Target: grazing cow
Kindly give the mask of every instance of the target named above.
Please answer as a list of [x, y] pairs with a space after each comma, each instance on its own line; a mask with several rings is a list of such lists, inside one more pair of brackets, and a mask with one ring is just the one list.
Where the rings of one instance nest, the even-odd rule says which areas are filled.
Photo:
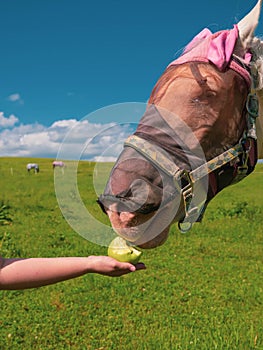
[[194, 222], [200, 221], [209, 202], [225, 187], [242, 179], [253, 171], [258, 158], [263, 156], [262, 130], [263, 126], [263, 42], [253, 34], [258, 24], [262, 1], [258, 1], [250, 13], [230, 29], [212, 33], [206, 28], [187, 45], [182, 55], [171, 63], [157, 82], [151, 94], [145, 113], [142, 117], [135, 133], [126, 140], [123, 149], [112, 170], [103, 194], [98, 198], [98, 202], [105, 213], [109, 216], [112, 226], [118, 234], [128, 241], [143, 248], [153, 248], [164, 243], [168, 236], [170, 226], [177, 222], [182, 231], [188, 230]]
[[34, 170], [34, 173], [38, 173], [40, 171], [39, 166], [37, 163], [28, 163], [26, 167], [27, 167], [27, 170], [29, 174], [31, 170]]

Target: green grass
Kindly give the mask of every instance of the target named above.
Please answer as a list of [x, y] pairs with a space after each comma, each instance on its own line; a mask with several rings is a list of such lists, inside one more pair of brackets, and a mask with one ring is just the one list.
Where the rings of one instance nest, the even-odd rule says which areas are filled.
[[[223, 191], [210, 203], [202, 223], [196, 224], [190, 232], [182, 235], [174, 225], [167, 242], [162, 247], [144, 252], [143, 257], [147, 270], [114, 279], [97, 275], [88, 275], [58, 284], [33, 290], [0, 292], [0, 350], [52, 349], [93, 350], [169, 350], [242, 350], [263, 349], [263, 242], [262, 227], [263, 165], [258, 165], [256, 171], [245, 180]], [[94, 254], [107, 254], [107, 248], [88, 242], [71, 229], [61, 214], [55, 195], [52, 162], [48, 159], [33, 160], [40, 164], [40, 174], [27, 174], [25, 164], [31, 160], [20, 158], [2, 158], [0, 163], [1, 189], [0, 201], [10, 209], [4, 214], [13, 220], [0, 227], [0, 252], [5, 257], [70, 256], [80, 256]], [[78, 182], [81, 195], [86, 205], [91, 208], [96, 217], [106, 220], [95, 203], [96, 195], [92, 185], [92, 174], [94, 163], [82, 162], [78, 169]]]

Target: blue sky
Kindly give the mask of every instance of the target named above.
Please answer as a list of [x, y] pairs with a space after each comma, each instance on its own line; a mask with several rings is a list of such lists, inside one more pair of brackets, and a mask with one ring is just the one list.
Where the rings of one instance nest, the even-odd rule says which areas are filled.
[[[99, 1], [77, 0], [9, 0], [0, 2], [0, 40], [1, 46], [0, 81], [0, 156], [25, 156], [56, 157], [59, 145], [70, 128], [77, 126], [82, 136], [82, 140], [112, 126], [112, 122], [120, 123], [137, 122], [140, 115], [125, 108], [117, 113], [108, 113], [107, 106], [128, 102], [145, 103], [155, 83], [169, 62], [177, 56], [192, 37], [205, 27], [213, 31], [230, 28], [252, 8], [257, 1], [223, 0], [214, 2], [189, 0], [187, 3], [182, 1], [106, 0]], [[116, 127], [107, 138], [109, 143], [121, 133], [124, 138], [129, 129], [126, 124], [123, 134]], [[87, 154], [91, 160], [101, 152], [98, 146], [96, 150]], [[257, 29], [257, 35], [263, 34], [263, 23]], [[102, 108], [102, 113], [97, 111]]]

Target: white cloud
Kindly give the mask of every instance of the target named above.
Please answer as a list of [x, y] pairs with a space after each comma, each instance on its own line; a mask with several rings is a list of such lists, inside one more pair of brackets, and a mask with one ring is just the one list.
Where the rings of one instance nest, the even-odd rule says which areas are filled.
[[14, 116], [5, 119], [3, 112], [0, 115], [0, 125], [10, 126], [0, 131], [0, 156], [29, 157], [58, 158], [57, 156], [62, 159], [83, 159], [101, 161], [114, 161], [121, 151], [123, 142], [132, 131], [129, 124], [124, 125], [120, 125], [112, 123], [107, 124], [91, 123], [87, 120], [76, 121], [76, 119], [60, 120], [47, 127], [40, 124], [29, 124], [25, 125], [21, 124], [14, 126], [19, 120]]
[[18, 102], [22, 104], [23, 104], [23, 101], [19, 93], [16, 93], [12, 94], [7, 97], [8, 101], [13, 102]]
[[53, 123], [51, 127], [54, 127], [57, 128], [55, 127], [62, 128], [60, 127], [64, 128], [62, 127], [68, 128], [68, 127], [70, 128], [75, 126], [78, 122], [76, 119], [69, 119], [67, 120], [60, 120]]
[[5, 117], [3, 112], [0, 112], [0, 128], [4, 128], [13, 127], [19, 120], [16, 116], [12, 114], [8, 117]]

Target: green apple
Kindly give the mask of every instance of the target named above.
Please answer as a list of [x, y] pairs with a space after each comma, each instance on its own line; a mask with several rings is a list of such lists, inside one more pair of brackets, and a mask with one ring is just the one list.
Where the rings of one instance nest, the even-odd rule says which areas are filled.
[[124, 239], [118, 236], [110, 243], [110, 244], [108, 248], [108, 256], [109, 256], [121, 262], [129, 262], [133, 264], [134, 264], [138, 263], [140, 258], [142, 254], [142, 252], [129, 245]]

